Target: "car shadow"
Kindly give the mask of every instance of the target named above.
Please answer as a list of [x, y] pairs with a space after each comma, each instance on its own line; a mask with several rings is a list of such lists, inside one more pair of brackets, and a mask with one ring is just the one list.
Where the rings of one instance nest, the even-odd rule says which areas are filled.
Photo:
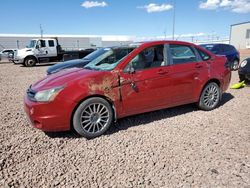
[[47, 67], [45, 66], [49, 67], [56, 64], [57, 63], [43, 63], [41, 64], [37, 64], [33, 67], [27, 67], [21, 64], [20, 63], [20, 67], [25, 68], [29, 68], [42, 67]]
[[[141, 125], [150, 123], [154, 121], [158, 121], [164, 119], [174, 117], [179, 115], [183, 115], [189, 113], [194, 112], [199, 110], [197, 106], [194, 104], [188, 104], [186, 105], [179, 106], [177, 107], [169, 108], [151, 112], [141, 114], [127, 117], [119, 119], [118, 121], [114, 123], [104, 135], [110, 135], [120, 131], [128, 129], [131, 127], [139, 126]], [[74, 131], [69, 131], [65, 132], [62, 132], [44, 133], [51, 138], [78, 138], [82, 137], [80, 136]], [[217, 108], [219, 108], [234, 98], [233, 94], [228, 93], [224, 93], [222, 97], [221, 103], [219, 107]]]

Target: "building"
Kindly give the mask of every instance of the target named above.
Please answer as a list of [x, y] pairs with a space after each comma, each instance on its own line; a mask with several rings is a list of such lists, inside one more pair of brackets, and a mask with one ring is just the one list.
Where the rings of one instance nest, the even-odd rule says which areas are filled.
[[248, 22], [240, 23], [231, 25], [230, 40], [230, 44], [234, 45], [240, 52], [241, 56], [244, 57], [249, 57], [250, 55], [250, 21]]
[[240, 23], [232, 25], [231, 26], [230, 43], [230, 44], [234, 45], [237, 49], [250, 49], [250, 21], [248, 22]]
[[[48, 38], [57, 37], [60, 44], [63, 49], [68, 50], [83, 49], [97, 47], [103, 47], [121, 45], [131, 43], [134, 39], [134, 37], [126, 36], [107, 36], [87, 35], [43, 35], [43, 38]], [[26, 47], [31, 39], [41, 38], [41, 36], [37, 34], [0, 34], [0, 51], [3, 49], [20, 49]]]

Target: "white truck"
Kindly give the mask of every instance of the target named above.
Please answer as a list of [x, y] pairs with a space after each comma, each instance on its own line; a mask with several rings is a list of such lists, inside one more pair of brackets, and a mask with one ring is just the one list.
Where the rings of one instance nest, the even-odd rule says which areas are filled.
[[38, 39], [32, 39], [27, 47], [23, 49], [19, 49], [15, 51], [13, 57], [10, 57], [12, 62], [16, 64], [22, 64], [25, 66], [30, 67], [34, 66], [38, 63], [45, 63], [58, 61], [82, 58], [94, 51], [94, 49], [78, 50], [72, 51], [68, 51], [62, 50], [61, 46], [59, 45], [58, 40], [57, 38], [42, 38]]

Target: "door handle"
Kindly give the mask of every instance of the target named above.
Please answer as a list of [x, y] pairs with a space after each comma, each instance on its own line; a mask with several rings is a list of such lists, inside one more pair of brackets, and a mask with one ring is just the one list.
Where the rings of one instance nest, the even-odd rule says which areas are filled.
[[161, 75], [165, 74], [169, 73], [168, 72], [162, 69], [158, 70], [157, 73]]

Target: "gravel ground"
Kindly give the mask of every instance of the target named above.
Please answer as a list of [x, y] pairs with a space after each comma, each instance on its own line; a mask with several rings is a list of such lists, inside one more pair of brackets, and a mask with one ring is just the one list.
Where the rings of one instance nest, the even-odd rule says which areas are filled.
[[[42, 132], [31, 127], [26, 119], [23, 109], [23, 96], [28, 86], [44, 76], [48, 66], [40, 66], [29, 68], [6, 63], [0, 65], [0, 120], [1, 124], [0, 131], [0, 187], [107, 187], [242, 187], [250, 187], [250, 125], [249, 121], [250, 107], [250, 87], [237, 90], [228, 90], [223, 97], [222, 106], [210, 112], [199, 111], [194, 105], [187, 105], [126, 118], [120, 120], [104, 136], [91, 140], [81, 138], [70, 132], [47, 135]], [[238, 82], [238, 77], [235, 71], [232, 79], [232, 83]]]

